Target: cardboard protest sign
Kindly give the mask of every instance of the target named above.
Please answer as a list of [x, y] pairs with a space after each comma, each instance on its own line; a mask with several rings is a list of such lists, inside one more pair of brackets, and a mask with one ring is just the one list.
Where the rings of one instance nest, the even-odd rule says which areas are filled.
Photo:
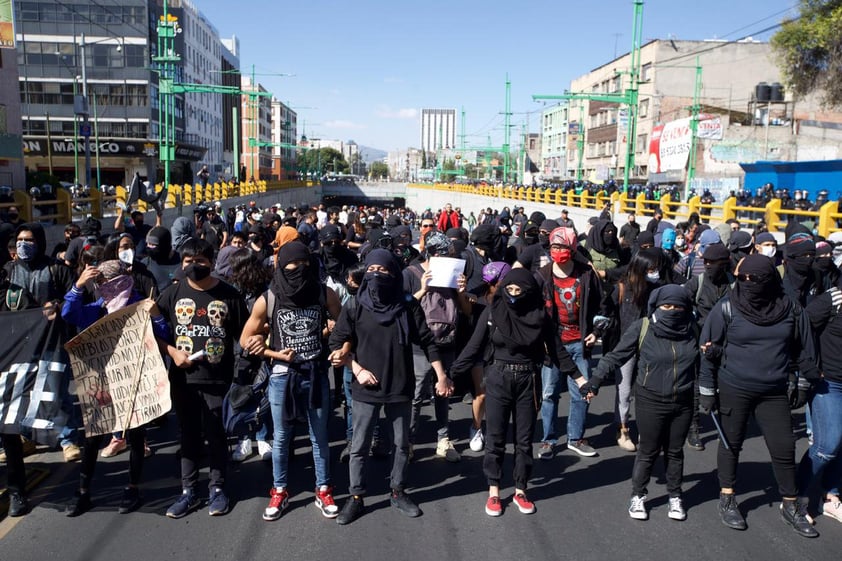
[[143, 301], [107, 315], [89, 327], [65, 345], [70, 356], [77, 394], [82, 406], [86, 436], [119, 432], [143, 425], [167, 413], [171, 408], [170, 390], [167, 372], [154, 337], [148, 310], [152, 303]]

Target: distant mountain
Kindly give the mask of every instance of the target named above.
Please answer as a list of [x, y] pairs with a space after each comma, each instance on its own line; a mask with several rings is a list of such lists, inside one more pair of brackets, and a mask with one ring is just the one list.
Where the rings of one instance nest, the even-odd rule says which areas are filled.
[[387, 157], [388, 153], [385, 151], [361, 145], [359, 145], [359, 151], [364, 162], [368, 164], [377, 161], [383, 161], [383, 159]]

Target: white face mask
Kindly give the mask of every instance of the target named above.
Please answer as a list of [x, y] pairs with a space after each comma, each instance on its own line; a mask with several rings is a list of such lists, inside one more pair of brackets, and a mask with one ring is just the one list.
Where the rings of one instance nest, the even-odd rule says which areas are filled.
[[836, 266], [838, 267], [842, 267], [842, 253], [838, 254], [834, 251], [833, 259]]
[[676, 238], [675, 243], [676, 244], [674, 244], [676, 248], [682, 248], [685, 246], [685, 242], [684, 238]]
[[657, 270], [653, 272], [647, 272], [646, 278], [649, 283], [656, 283], [660, 281], [660, 274]]
[[760, 249], [760, 253], [765, 256], [771, 258], [773, 258], [776, 254], [777, 249], [776, 246], [761, 246]]
[[122, 262], [128, 265], [132, 265], [134, 257], [134, 253], [133, 249], [125, 249], [127, 250], [122, 250], [118, 252], [118, 259]]

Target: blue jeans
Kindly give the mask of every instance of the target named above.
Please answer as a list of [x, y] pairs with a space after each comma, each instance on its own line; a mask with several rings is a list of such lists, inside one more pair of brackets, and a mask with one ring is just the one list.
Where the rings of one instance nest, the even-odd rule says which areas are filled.
[[[294, 435], [294, 427], [285, 425], [283, 415], [284, 404], [287, 393], [289, 374], [278, 374], [274, 373], [269, 379], [267, 392], [274, 428], [274, 437], [272, 447], [273, 481], [276, 488], [287, 488], [289, 446], [289, 439]], [[311, 440], [316, 480], [316, 486], [328, 485], [330, 481], [329, 460], [328, 419], [330, 415], [330, 386], [326, 368], [319, 364], [318, 382], [320, 386], [321, 399], [319, 408], [308, 408], [307, 412], [310, 440]]]
[[823, 379], [814, 386], [810, 411], [812, 419], [814, 443], [803, 456], [797, 471], [797, 486], [799, 495], [806, 496], [810, 485], [816, 478], [821, 477], [821, 491], [839, 496], [839, 486], [842, 479], [842, 461], [839, 456], [842, 451], [842, 383]]
[[[541, 371], [542, 381], [542, 396], [541, 415], [543, 432], [541, 441], [556, 444], [558, 439], [556, 424], [560, 391], [560, 372], [555, 366], [544, 366]], [[570, 412], [568, 417], [567, 434], [569, 441], [576, 441], [581, 439], [584, 433], [584, 426], [588, 408], [588, 403], [581, 398], [576, 382], [568, 377], [567, 383], [570, 395]], [[580, 371], [587, 379], [591, 376], [589, 362], [584, 355], [584, 345], [580, 342], [566, 344], [565, 348]]]

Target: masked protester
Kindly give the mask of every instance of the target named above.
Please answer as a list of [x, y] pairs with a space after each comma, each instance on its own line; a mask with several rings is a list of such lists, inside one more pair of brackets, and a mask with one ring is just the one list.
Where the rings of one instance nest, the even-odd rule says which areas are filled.
[[[720, 442], [717, 458], [720, 491], [719, 512], [723, 525], [743, 531], [747, 526], [736, 500], [737, 467], [749, 419], [753, 416], [760, 428], [771, 457], [774, 474], [782, 498], [781, 515], [786, 523], [802, 536], [813, 537], [818, 535], [806, 515], [806, 503], [797, 500], [795, 453], [795, 441], [790, 410], [804, 405], [813, 382], [818, 378], [811, 324], [801, 307], [784, 293], [780, 278], [771, 260], [761, 255], [750, 255], [741, 262], [730, 297], [720, 300], [707, 316], [700, 339], [704, 351], [700, 371], [700, 410], [705, 413], [721, 412], [721, 425], [728, 447]], [[799, 377], [796, 383], [789, 384], [791, 362], [798, 365]]]
[[762, 232], [757, 234], [755, 241], [755, 253], [763, 255], [777, 262], [778, 256], [777, 240], [775, 238], [770, 232]]
[[[550, 257], [552, 262], [539, 270], [537, 277], [541, 286], [543, 300], [555, 327], [558, 341], [576, 364], [579, 371], [586, 379], [589, 375], [589, 359], [596, 340], [603, 335], [609, 314], [598, 277], [583, 256], [577, 252], [577, 236], [572, 228], [560, 227], [553, 230], [550, 235]], [[542, 386], [541, 413], [543, 432], [538, 454], [541, 459], [552, 459], [559, 436], [556, 426], [561, 380], [559, 369], [547, 364], [541, 368]], [[595, 456], [596, 452], [584, 437], [587, 421], [588, 403], [579, 396], [576, 383], [568, 378], [567, 383], [571, 396], [567, 427], [567, 449], [584, 456]], [[595, 319], [599, 316], [605, 319], [595, 326]]]
[[816, 294], [822, 294], [837, 285], [840, 277], [840, 271], [834, 262], [832, 257], [833, 247], [825, 241], [816, 244], [816, 254], [812, 267], [816, 276]]
[[628, 251], [621, 251], [616, 227], [613, 223], [607, 220], [600, 220], [592, 227], [587, 236], [586, 243], [587, 250], [594, 267], [603, 280], [607, 270], [615, 268], [628, 262]]
[[170, 232], [166, 227], [158, 226], [151, 230], [146, 236], [144, 254], [140, 261], [155, 278], [159, 292], [163, 292], [174, 280], [178, 269], [181, 269], [181, 259], [178, 253], [172, 250], [172, 237]]
[[628, 511], [631, 518], [641, 520], [649, 518], [645, 504], [651, 473], [655, 462], [663, 449], [669, 501], [668, 518], [681, 521], [686, 518], [682, 497], [683, 468], [684, 458], [683, 445], [690, 427], [693, 407], [693, 387], [699, 359], [697, 332], [693, 324], [692, 301], [686, 289], [676, 285], [666, 285], [651, 292], [647, 304], [646, 318], [636, 320], [625, 330], [619, 344], [601, 359], [590, 382], [595, 394], [607, 376], [615, 369], [630, 362], [637, 366], [632, 373], [636, 399], [636, 416], [640, 439], [632, 475], [632, 496]]
[[478, 297], [482, 296], [486, 286], [482, 278], [482, 268], [487, 264], [493, 261], [504, 261], [505, 247], [502, 242], [501, 234], [498, 228], [489, 224], [483, 224], [476, 227], [470, 237], [471, 243], [462, 255], [466, 261], [465, 274], [467, 278], [467, 292]]
[[[96, 265], [86, 264], [75, 284], [65, 296], [61, 314], [65, 321], [82, 331], [106, 315], [142, 300], [145, 296], [135, 288], [134, 281], [125, 264], [118, 260], [107, 260]], [[145, 437], [145, 425], [113, 435], [109, 447], [116, 448], [118, 444], [123, 449], [130, 446], [129, 467], [129, 484], [124, 489], [118, 510], [121, 514], [133, 511], [142, 503], [138, 486], [141, 480], [144, 458], [150, 454]], [[79, 488], [66, 509], [67, 516], [73, 517], [81, 515], [93, 506], [90, 496], [90, 486], [99, 452], [106, 435], [97, 435], [86, 438], [81, 461]], [[164, 319], [154, 302], [150, 300], [150, 313], [154, 335], [163, 340], [170, 339], [170, 332]], [[96, 298], [93, 302], [85, 303], [85, 294], [92, 288]], [[81, 261], [86, 261], [84, 253]]]
[[538, 243], [529, 246], [523, 249], [518, 256], [515, 266], [523, 267], [534, 273], [547, 265], [551, 262], [550, 255], [550, 234], [559, 226], [557, 222], [553, 220], [544, 220], [541, 224], [538, 233]]
[[[300, 418], [309, 424], [316, 480], [315, 503], [325, 517], [334, 519], [340, 512], [334, 501], [330, 475], [330, 458], [327, 428], [330, 406], [330, 387], [323, 329], [329, 317], [338, 318], [341, 308], [339, 299], [333, 291], [319, 283], [319, 261], [304, 244], [296, 241], [283, 245], [278, 254], [278, 263], [270, 289], [274, 297], [274, 308], [270, 309], [265, 296], [258, 297], [239, 342], [248, 353], [272, 360], [272, 370], [267, 391], [274, 428], [272, 451], [273, 481], [269, 503], [263, 514], [264, 521], [278, 520], [288, 505], [288, 450], [293, 433], [291, 424]], [[268, 320], [272, 334], [270, 347], [266, 349], [263, 328]]]
[[783, 267], [783, 288], [786, 295], [802, 306], [808, 304], [808, 297], [815, 292], [817, 285], [817, 278], [813, 268], [813, 263], [816, 253], [816, 245], [811, 235], [806, 233], [797, 233], [788, 238], [785, 248]]
[[365, 469], [375, 425], [382, 407], [392, 427], [394, 443], [390, 501], [393, 507], [409, 517], [418, 517], [421, 511], [404, 489], [409, 450], [409, 428], [414, 390], [414, 378], [411, 345], [417, 342], [424, 350], [436, 374], [436, 394], [445, 396], [452, 395], [453, 388], [439, 358], [437, 345], [419, 303], [404, 292], [399, 262], [392, 252], [384, 249], [374, 249], [365, 256], [366, 272], [356, 296], [356, 307], [343, 310], [330, 337], [331, 360], [334, 365], [349, 363], [354, 377], [352, 384], [354, 414], [353, 421], [353, 436], [349, 462], [351, 495], [344, 505], [337, 519], [338, 524], [349, 524], [364, 513], [363, 497], [366, 493]]
[[557, 325], [545, 314], [540, 288], [532, 274], [524, 269], [518, 268], [509, 272], [501, 282], [502, 288], [495, 296], [492, 304], [485, 309], [479, 319], [474, 333], [452, 368], [455, 373], [467, 372], [483, 355], [486, 363], [486, 416], [487, 432], [483, 469], [489, 485], [489, 492], [484, 511], [490, 516], [501, 516], [503, 508], [500, 498], [500, 485], [506, 442], [510, 419], [515, 431], [514, 503], [522, 514], [535, 513], [534, 503], [527, 498], [526, 492], [532, 469], [532, 437], [536, 420], [534, 400], [535, 379], [546, 355], [559, 370], [576, 381], [577, 391], [582, 388], [585, 396], [591, 387], [557, 337]]
[[[721, 244], [712, 244], [706, 248], [702, 257], [705, 265], [705, 271], [686, 282], [683, 286], [692, 296], [696, 322], [700, 330], [708, 315], [718, 301], [730, 294], [730, 289], [735, 279], [731, 271], [731, 253]], [[687, 440], [688, 447], [698, 451], [704, 450], [704, 446], [699, 435], [699, 414], [698, 410], [699, 398], [698, 371], [694, 383], [694, 404], [692, 421]]]
[[198, 494], [199, 463], [206, 440], [208, 444], [209, 488], [208, 513], [212, 516], [227, 514], [229, 503], [225, 490], [228, 455], [227, 436], [222, 421], [222, 402], [233, 379], [235, 334], [242, 332], [248, 313], [245, 301], [235, 288], [211, 275], [214, 256], [213, 246], [203, 240], [193, 239], [184, 243], [181, 249], [182, 268], [186, 280], [169, 286], [156, 301], [175, 338], [166, 342], [166, 353], [172, 360], [169, 370], [173, 406], [178, 417], [180, 432], [182, 493], [166, 512], [169, 518], [181, 518], [200, 506]]
[[405, 268], [418, 259], [420, 255], [419, 251], [412, 247], [412, 233], [410, 227], [403, 225], [392, 228], [389, 232], [392, 240], [392, 250], [398, 258], [402, 268]]

